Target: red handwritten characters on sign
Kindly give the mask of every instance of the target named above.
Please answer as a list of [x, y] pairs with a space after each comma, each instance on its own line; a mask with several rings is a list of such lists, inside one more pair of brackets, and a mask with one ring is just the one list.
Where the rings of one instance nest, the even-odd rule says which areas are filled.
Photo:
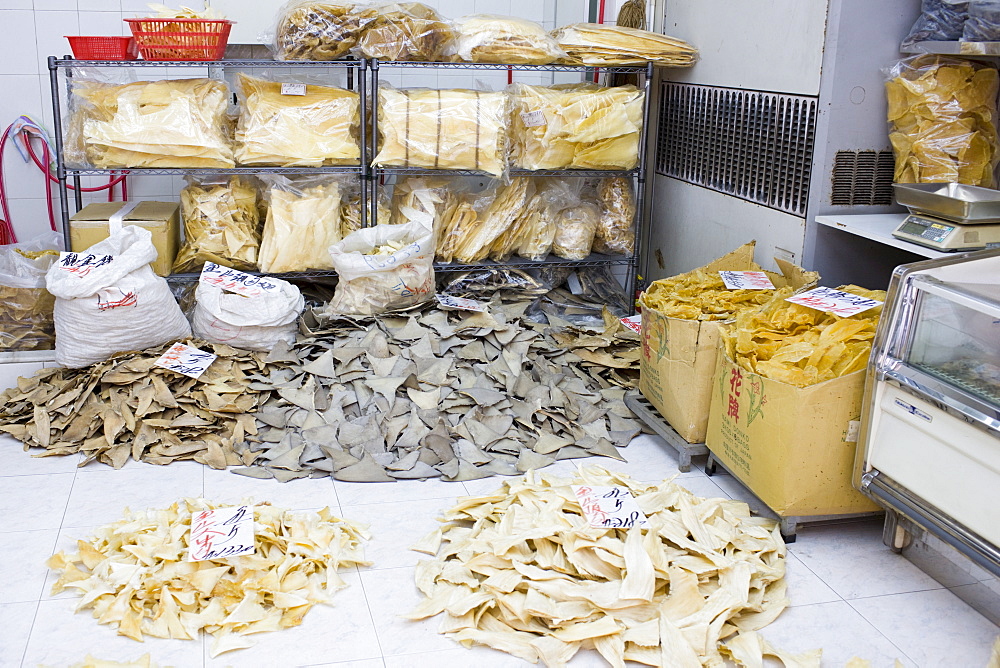
[[738, 422], [739, 418], [739, 398], [741, 392], [743, 377], [741, 369], [737, 367], [732, 369], [729, 382], [731, 389], [728, 399], [728, 405], [727, 416], [732, 418]]

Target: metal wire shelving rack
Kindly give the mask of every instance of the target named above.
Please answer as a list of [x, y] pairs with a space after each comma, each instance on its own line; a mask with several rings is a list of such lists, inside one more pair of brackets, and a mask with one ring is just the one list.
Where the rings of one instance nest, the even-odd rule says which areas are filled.
[[[581, 268], [607, 266], [625, 266], [627, 273], [625, 287], [629, 294], [634, 291], [640, 240], [647, 221], [645, 206], [647, 136], [650, 113], [650, 87], [653, 71], [653, 64], [599, 68], [585, 65], [513, 65], [480, 63], [390, 62], [371, 60], [309, 61], [277, 61], [266, 59], [229, 59], [217, 61], [119, 61], [81, 60], [52, 57], [47, 58], [52, 96], [60, 218], [66, 246], [70, 248], [70, 181], [73, 185], [75, 210], [83, 207], [81, 185], [83, 176], [106, 176], [110, 174], [196, 176], [243, 174], [338, 174], [355, 176], [360, 181], [362, 216], [365, 225], [373, 225], [377, 207], [379, 183], [387, 176], [470, 176], [491, 177], [485, 172], [470, 170], [443, 170], [375, 166], [370, 163], [378, 147], [378, 87], [381, 68], [546, 72], [577, 72], [589, 77], [599, 71], [612, 74], [634, 73], [642, 76], [644, 92], [643, 127], [639, 142], [639, 167], [629, 170], [535, 170], [509, 169], [509, 176], [605, 177], [622, 176], [636, 179], [636, 247], [632, 256], [613, 256], [594, 253], [582, 260], [568, 260], [551, 255], [542, 262], [513, 258], [505, 262], [485, 261], [473, 264], [435, 263], [435, 270], [448, 273], [478, 269], [515, 267], [519, 269], [542, 268]], [[71, 98], [74, 71], [80, 68], [198, 68], [207, 70], [210, 76], [221, 78], [226, 71], [259, 67], [276, 68], [342, 69], [346, 72], [348, 88], [359, 92], [361, 119], [370, 119], [370, 123], [360, 122], [361, 163], [355, 166], [295, 167], [240, 166], [226, 169], [139, 168], [107, 169], [68, 166], [65, 162], [63, 92], [67, 101]], [[336, 272], [327, 270], [266, 274], [285, 279], [319, 279], [336, 277]], [[198, 273], [177, 273], [168, 278], [173, 281], [196, 280]]]

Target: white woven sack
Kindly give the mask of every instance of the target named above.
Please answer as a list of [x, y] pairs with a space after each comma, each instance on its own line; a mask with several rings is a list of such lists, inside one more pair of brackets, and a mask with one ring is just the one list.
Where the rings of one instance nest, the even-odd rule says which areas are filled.
[[[338, 282], [334, 295], [326, 309], [326, 313], [368, 315], [409, 307], [427, 301], [434, 294], [434, 273], [433, 264], [435, 248], [433, 233], [418, 221], [394, 225], [378, 225], [357, 230], [329, 248], [334, 267], [338, 274]], [[377, 247], [392, 243], [402, 248], [388, 255], [371, 255]]]
[[222, 343], [238, 348], [259, 351], [271, 350], [280, 340], [290, 344], [294, 343], [298, 317], [304, 308], [304, 299], [296, 286], [279, 279], [267, 279], [278, 287], [272, 290], [262, 290], [259, 296], [249, 297], [224, 291], [222, 287], [201, 281], [196, 290], [196, 304], [192, 318], [192, 328], [196, 336], [211, 342]]
[[113, 261], [86, 271], [69, 271], [57, 261], [46, 274], [46, 287], [55, 297], [54, 318], [56, 334], [56, 362], [68, 367], [78, 368], [106, 360], [116, 353], [155, 347], [170, 341], [190, 336], [191, 329], [169, 288], [165, 279], [155, 274], [148, 264], [158, 256], [149, 230], [131, 225], [122, 227], [121, 222], [112, 219], [110, 237], [77, 254], [82, 257], [89, 254], [99, 258], [113, 256]]

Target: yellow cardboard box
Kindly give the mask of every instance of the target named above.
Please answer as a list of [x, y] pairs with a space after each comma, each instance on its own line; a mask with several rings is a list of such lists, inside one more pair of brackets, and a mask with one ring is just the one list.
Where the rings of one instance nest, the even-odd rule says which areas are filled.
[[[158, 252], [158, 257], [151, 265], [155, 273], [162, 276], [169, 275], [180, 244], [180, 217], [178, 204], [165, 202], [141, 202], [123, 217], [123, 225], [137, 225], [148, 229], [152, 234], [152, 241]], [[81, 252], [109, 236], [109, 219], [129, 203], [119, 202], [90, 203], [71, 217], [70, 222], [71, 247], [74, 252]]]
[[[641, 331], [642, 351], [640, 362], [639, 389], [681, 437], [690, 443], [704, 443], [707, 432], [712, 380], [718, 354], [719, 328], [723, 321], [700, 321], [669, 317], [647, 305], [643, 295], [639, 298], [642, 309]], [[733, 271], [760, 271], [761, 267], [753, 261], [755, 242], [751, 242], [700, 268], [704, 272]], [[776, 260], [782, 273], [766, 272], [776, 287], [791, 286], [796, 289], [815, 283], [819, 276], [782, 260]]]
[[865, 378], [863, 371], [802, 388], [772, 380], [742, 369], [720, 349], [713, 383], [706, 445], [717, 459], [775, 512], [783, 516], [813, 516], [851, 514], [875, 511], [880, 507], [852, 487], [852, 475]]

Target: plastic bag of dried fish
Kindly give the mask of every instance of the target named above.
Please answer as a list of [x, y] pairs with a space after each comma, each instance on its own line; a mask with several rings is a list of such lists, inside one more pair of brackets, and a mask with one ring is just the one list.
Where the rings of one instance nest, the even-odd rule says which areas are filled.
[[184, 223], [185, 241], [174, 261], [174, 272], [197, 272], [206, 261], [241, 270], [256, 270], [260, 240], [259, 198], [256, 186], [247, 177], [235, 176], [228, 178], [222, 176], [208, 177], [203, 180], [188, 176], [188, 184], [180, 193], [182, 218]]
[[50, 232], [24, 243], [0, 246], [0, 350], [8, 351], [25, 350], [49, 350], [54, 347], [55, 337], [53, 319], [54, 298], [45, 288], [45, 274], [58, 256], [61, 238], [56, 232]]
[[496, 293], [513, 298], [524, 299], [544, 294], [550, 289], [546, 283], [517, 268], [507, 267], [495, 269], [484, 269], [462, 272], [456, 275], [449, 275], [441, 284], [440, 293], [460, 297], [488, 300]]
[[559, 257], [571, 260], [583, 260], [590, 256], [599, 221], [600, 213], [596, 205], [586, 202], [582, 202], [576, 205], [562, 209], [558, 214], [556, 234], [553, 240], [553, 253]]
[[323, 175], [291, 177], [265, 173], [261, 178], [268, 186], [266, 195], [269, 205], [262, 237], [259, 264], [262, 271], [274, 273], [332, 269], [333, 264], [327, 250], [331, 245], [341, 240], [341, 224], [342, 184], [338, 178]]
[[477, 197], [473, 207], [478, 214], [465, 231], [455, 230], [456, 238], [453, 258], [456, 262], [467, 264], [482, 261], [498, 250], [512, 247], [519, 239], [518, 224], [535, 191], [535, 185], [529, 177], [516, 177], [508, 184], [498, 184]]
[[306, 60], [329, 61], [343, 57], [356, 45], [363, 26], [377, 16], [375, 9], [336, 0], [292, 0], [279, 9], [273, 44], [276, 60]]
[[148, 264], [158, 256], [149, 230], [133, 225], [122, 227], [119, 221], [111, 220], [110, 236], [81, 253], [70, 253], [51, 266], [46, 275], [46, 287], [55, 297], [54, 318], [56, 334], [56, 361], [67, 367], [78, 368], [102, 361], [119, 352], [149, 348], [191, 335], [191, 329], [173, 296], [165, 279], [156, 275]]
[[379, 225], [354, 232], [342, 241], [331, 246], [329, 252], [340, 279], [334, 297], [325, 309], [326, 314], [370, 315], [409, 307], [427, 301], [434, 294], [434, 233], [416, 221], [398, 225]]
[[376, 8], [377, 16], [366, 24], [356, 46], [352, 51], [358, 58], [373, 58], [390, 61], [424, 61], [433, 62], [442, 60], [454, 37], [453, 27], [433, 9], [421, 3], [412, 2], [381, 5]]
[[236, 85], [243, 98], [236, 134], [236, 159], [240, 165], [265, 165], [314, 167], [357, 164], [360, 157], [358, 130], [360, 120], [359, 93], [333, 86], [305, 82], [301, 76], [295, 77], [292, 86], [300, 86], [301, 90], [288, 93], [284, 76], [271, 72], [260, 78], [239, 73]]
[[[341, 183], [340, 233], [342, 239], [365, 226], [365, 218], [362, 214], [362, 193], [358, 183], [352, 179]], [[380, 189], [378, 194], [376, 224], [389, 224], [391, 217], [389, 197], [384, 189]], [[369, 201], [365, 200], [366, 207], [370, 206]]]
[[614, 177], [601, 180], [596, 191], [601, 212], [593, 247], [594, 252], [608, 254], [632, 256], [634, 250], [635, 238], [634, 221], [636, 209], [631, 180], [623, 177]]
[[554, 39], [537, 23], [520, 18], [483, 14], [462, 17], [456, 21], [456, 39], [449, 50], [449, 54], [464, 62], [485, 63], [545, 65], [566, 57], [566, 53], [560, 49]]
[[438, 177], [414, 177], [401, 178], [394, 186], [391, 204], [391, 224], [417, 222], [429, 229], [435, 230], [436, 238], [440, 233], [446, 219], [450, 219], [451, 214], [458, 205], [460, 196], [465, 189], [464, 182], [460, 178]]
[[217, 285], [203, 281], [199, 282], [196, 292], [196, 304], [191, 322], [194, 335], [211, 342], [222, 343], [241, 349], [261, 351], [270, 350], [280, 341], [290, 344], [294, 343], [297, 326], [297, 319], [304, 307], [304, 300], [297, 287], [281, 279], [262, 277], [258, 284], [259, 294], [250, 297], [227, 291]]

